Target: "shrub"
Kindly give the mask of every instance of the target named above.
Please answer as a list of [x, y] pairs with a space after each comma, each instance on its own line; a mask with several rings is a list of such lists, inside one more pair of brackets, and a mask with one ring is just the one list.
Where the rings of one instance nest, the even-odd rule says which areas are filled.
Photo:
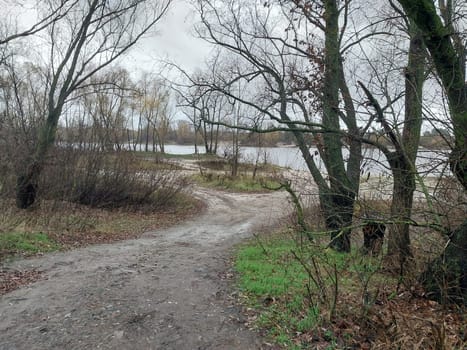
[[141, 207], [152, 208], [160, 207], [168, 204], [185, 185], [184, 180], [178, 176], [174, 169], [167, 167], [156, 171], [146, 170], [137, 171], [134, 163], [138, 161], [131, 153], [126, 151], [106, 152], [98, 150], [77, 150], [68, 148], [56, 150], [53, 159], [46, 168], [39, 187], [43, 198], [68, 201], [100, 208], [119, 208], [124, 207], [137, 209]]

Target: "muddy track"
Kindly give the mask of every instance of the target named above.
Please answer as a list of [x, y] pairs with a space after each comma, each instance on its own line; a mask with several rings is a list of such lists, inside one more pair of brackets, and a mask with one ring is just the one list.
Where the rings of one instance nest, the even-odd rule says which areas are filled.
[[238, 309], [232, 301], [229, 282], [222, 278], [228, 266], [229, 253], [234, 244], [251, 235], [256, 225], [269, 224], [285, 213], [288, 202], [284, 193], [253, 194], [235, 194], [198, 189], [195, 194], [207, 202], [209, 208], [203, 215], [169, 229], [147, 233], [139, 239], [89, 247], [10, 263], [7, 268], [34, 268], [44, 271], [45, 279], [3, 296], [0, 301], [0, 349], [198, 349], [262, 349], [261, 341], [256, 334], [245, 329]]

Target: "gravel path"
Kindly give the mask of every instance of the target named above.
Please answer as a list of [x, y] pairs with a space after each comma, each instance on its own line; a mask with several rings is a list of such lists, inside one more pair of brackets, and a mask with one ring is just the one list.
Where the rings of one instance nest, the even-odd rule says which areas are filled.
[[34, 268], [44, 271], [45, 279], [3, 296], [0, 301], [0, 349], [168, 349], [262, 349], [262, 344], [258, 336], [244, 327], [241, 317], [230, 296], [229, 283], [224, 277], [228, 268], [229, 251], [234, 244], [250, 235], [255, 225], [267, 225], [285, 213], [288, 202], [284, 193], [251, 194], [236, 194], [200, 189], [195, 193], [208, 203], [208, 210], [199, 217], [166, 230], [146, 233], [142, 238], [112, 244], [93, 246], [68, 252], [49, 254], [42, 257], [9, 263], [8, 268]]

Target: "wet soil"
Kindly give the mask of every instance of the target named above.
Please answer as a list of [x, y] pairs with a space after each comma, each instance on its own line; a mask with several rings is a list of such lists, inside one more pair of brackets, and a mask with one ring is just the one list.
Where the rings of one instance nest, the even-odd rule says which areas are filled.
[[208, 208], [202, 215], [168, 229], [147, 233], [137, 239], [93, 246], [60, 253], [48, 254], [42, 257], [15, 261], [3, 267], [9, 269], [32, 269], [42, 271], [43, 279], [0, 297], [0, 349], [182, 349], [261, 349], [265, 346], [259, 336], [245, 327], [234, 297], [232, 281], [225, 277], [228, 271], [231, 252], [235, 244], [250, 236], [258, 226], [269, 225], [287, 213], [288, 203], [285, 193], [239, 194], [197, 188], [196, 195], [206, 201]]

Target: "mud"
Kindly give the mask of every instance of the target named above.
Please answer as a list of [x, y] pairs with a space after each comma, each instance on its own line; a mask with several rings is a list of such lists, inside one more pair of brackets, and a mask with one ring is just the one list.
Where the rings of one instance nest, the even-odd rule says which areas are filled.
[[269, 225], [287, 212], [289, 205], [285, 193], [249, 194], [235, 194], [203, 189], [198, 189], [195, 194], [207, 202], [208, 207], [205, 213], [192, 220], [162, 231], [149, 232], [139, 239], [89, 247], [11, 263], [5, 268], [18, 269], [40, 269], [47, 278], [0, 297], [0, 349], [224, 349], [262, 349], [264, 345], [258, 335], [246, 329], [238, 308], [234, 302], [232, 284], [225, 276], [229, 267], [229, 258], [233, 246], [251, 235], [257, 225]]

